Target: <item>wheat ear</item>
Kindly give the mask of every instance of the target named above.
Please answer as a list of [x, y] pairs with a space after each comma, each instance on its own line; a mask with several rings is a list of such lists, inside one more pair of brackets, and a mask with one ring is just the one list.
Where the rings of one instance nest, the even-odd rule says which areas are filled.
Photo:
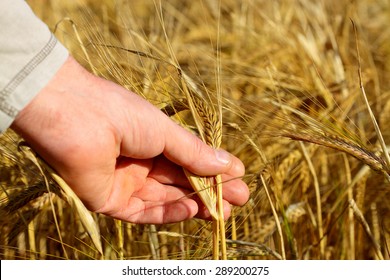
[[[222, 186], [222, 181], [221, 174], [211, 178], [207, 177], [201, 177], [193, 174], [187, 170], [184, 170], [185, 173], [192, 186], [197, 192], [198, 195], [211, 214], [213, 221], [213, 259], [219, 259], [219, 244], [221, 247], [221, 259], [227, 259], [226, 250], [225, 223], [223, 213]], [[188, 88], [187, 84], [192, 85], [191, 81], [185, 74], [181, 73], [182, 88], [186, 95], [188, 102], [188, 106], [192, 114], [201, 139], [206, 143], [214, 148], [219, 148], [222, 140], [222, 125], [221, 120], [215, 109], [206, 102], [201, 93], [197, 92], [197, 88], [192, 87], [192, 91]]]
[[308, 142], [324, 146], [347, 153], [371, 167], [374, 170], [383, 173], [388, 179], [390, 172], [389, 168], [387, 165], [385, 160], [365, 148], [360, 146], [355, 143], [347, 141], [337, 136], [332, 135], [316, 136], [314, 135], [300, 134], [293, 132], [287, 132], [282, 134], [282, 136], [290, 138], [290, 139]]

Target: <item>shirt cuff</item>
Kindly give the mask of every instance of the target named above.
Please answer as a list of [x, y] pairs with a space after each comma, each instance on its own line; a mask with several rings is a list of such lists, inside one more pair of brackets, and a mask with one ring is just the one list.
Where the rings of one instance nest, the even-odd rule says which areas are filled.
[[5, 131], [12, 123], [17, 115], [38, 93], [53, 77], [65, 62], [69, 54], [67, 49], [52, 35], [44, 48], [34, 57], [27, 64], [2, 91], [5, 92], [9, 91], [7, 99], [3, 100], [0, 99], [0, 132]]

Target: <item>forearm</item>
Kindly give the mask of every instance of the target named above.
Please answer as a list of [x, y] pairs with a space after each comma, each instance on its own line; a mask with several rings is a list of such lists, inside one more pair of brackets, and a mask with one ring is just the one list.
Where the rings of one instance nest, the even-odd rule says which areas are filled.
[[0, 10], [2, 14], [0, 18], [0, 117], [0, 133], [9, 127], [17, 115], [51, 79], [63, 64], [68, 56], [68, 52], [56, 39], [44, 23], [37, 18], [27, 4], [21, 0], [0, 0]]

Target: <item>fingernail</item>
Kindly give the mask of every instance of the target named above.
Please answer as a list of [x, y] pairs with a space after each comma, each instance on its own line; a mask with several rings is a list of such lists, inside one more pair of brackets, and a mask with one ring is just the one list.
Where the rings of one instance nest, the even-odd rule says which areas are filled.
[[215, 150], [216, 159], [221, 163], [224, 165], [228, 165], [231, 161], [231, 155], [227, 152], [225, 150], [219, 149], [217, 150]]

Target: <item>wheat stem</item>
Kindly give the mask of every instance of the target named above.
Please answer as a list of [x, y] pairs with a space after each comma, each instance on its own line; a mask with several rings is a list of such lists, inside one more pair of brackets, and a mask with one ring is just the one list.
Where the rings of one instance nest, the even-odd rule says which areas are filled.
[[59, 24], [63, 22], [61, 21], [69, 21], [72, 26], [73, 29], [77, 39], [83, 52], [88, 63], [93, 73], [96, 75], [98, 74], [96, 69], [93, 64], [91, 59], [81, 38], [77, 29], [77, 27], [73, 20], [67, 17], [61, 20], [56, 24], [53, 32], [55, 33], [57, 29]]
[[282, 259], [284, 260], [286, 259], [286, 255], [284, 245], [284, 240], [282, 232], [281, 224], [275, 208], [268, 190], [268, 187], [263, 175], [260, 174], [261, 181], [267, 196], [267, 198], [270, 204], [271, 208], [275, 221], [278, 233], [280, 238], [282, 255]]
[[389, 154], [387, 150], [387, 147], [380, 129], [375, 117], [369, 104], [369, 102], [363, 85], [362, 76], [361, 65], [361, 61], [358, 44], [358, 35], [356, 26], [353, 20], [351, 20], [353, 25], [355, 34], [356, 46], [358, 62], [358, 66], [359, 86], [366, 106], [370, 117], [372, 122], [374, 126], [375, 131], [377, 135], [384, 155], [385, 161], [387, 167], [390, 167], [390, 158]]
[[380, 260], [383, 260], [384, 259], [382, 254], [380, 246], [374, 237], [372, 233], [369, 225], [364, 217], [363, 213], [361, 211], [356, 204], [355, 200], [351, 199], [350, 201], [349, 199], [349, 204], [353, 211], [356, 217], [363, 227], [366, 233], [369, 237], [374, 246], [377, 256]]
[[223, 193], [222, 184], [222, 179], [221, 175], [218, 175], [214, 178], [216, 179], [217, 189], [217, 209], [218, 213], [219, 231], [218, 231], [220, 235], [221, 255], [222, 260], [226, 260], [227, 259], [226, 238], [226, 234], [225, 236], [226, 231], [225, 226], [225, 222], [223, 210], [223, 202], [222, 191]]

